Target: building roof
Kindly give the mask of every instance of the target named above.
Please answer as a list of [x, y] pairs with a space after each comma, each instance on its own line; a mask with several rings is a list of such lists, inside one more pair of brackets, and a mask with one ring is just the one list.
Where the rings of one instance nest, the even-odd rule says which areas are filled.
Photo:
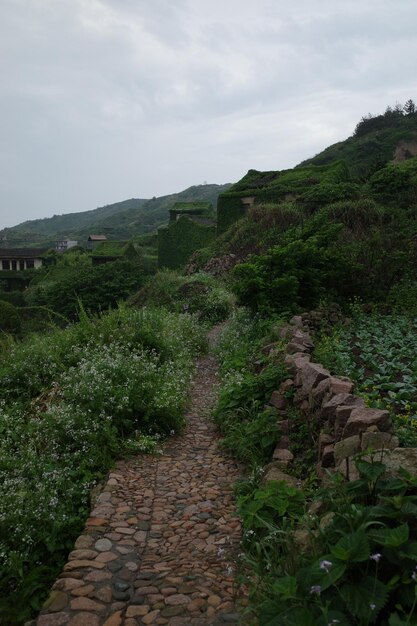
[[176, 202], [171, 210], [175, 212], [188, 213], [193, 213], [193, 214], [206, 212], [208, 211], [212, 211], [213, 207], [211, 202], [207, 201], [193, 201], [191, 202]]
[[106, 242], [99, 243], [94, 249], [91, 255], [94, 258], [101, 257], [105, 257], [110, 258], [112, 257], [116, 258], [130, 255], [135, 256], [138, 252], [136, 246], [132, 242], [126, 241], [104, 241]]
[[0, 259], [11, 259], [34, 258], [38, 258], [47, 252], [47, 249], [33, 248], [2, 248], [0, 251]]
[[88, 241], [93, 241], [91, 242], [98, 241], [105, 241], [107, 240], [107, 236], [105, 235], [91, 235], [88, 237]]

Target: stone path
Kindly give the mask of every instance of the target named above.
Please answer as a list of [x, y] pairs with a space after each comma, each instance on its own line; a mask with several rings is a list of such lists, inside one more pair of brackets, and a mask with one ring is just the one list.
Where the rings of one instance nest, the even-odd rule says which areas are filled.
[[218, 448], [218, 437], [213, 426], [207, 419], [208, 410], [215, 400], [216, 363], [211, 355], [198, 359], [185, 432], [167, 441], [162, 455], [141, 457], [117, 463], [87, 522], [84, 534], [79, 537], [64, 569], [54, 586], [46, 607], [31, 626], [81, 626], [196, 625], [238, 624], [237, 592], [234, 586], [233, 556], [240, 540], [240, 524], [236, 517], [232, 487], [241, 469]]

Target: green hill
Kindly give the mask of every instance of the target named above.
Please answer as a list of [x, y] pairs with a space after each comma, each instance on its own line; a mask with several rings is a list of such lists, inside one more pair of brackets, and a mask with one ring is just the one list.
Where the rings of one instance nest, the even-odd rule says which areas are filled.
[[54, 246], [56, 240], [67, 237], [79, 241], [80, 245], [85, 244], [89, 235], [93, 233], [105, 233], [110, 239], [121, 240], [153, 232], [161, 225], [167, 222], [169, 217], [168, 211], [178, 201], [208, 200], [216, 207], [218, 195], [228, 189], [230, 185], [207, 184], [203, 185], [193, 186], [181, 192], [151, 199], [131, 199], [97, 208], [89, 211], [59, 215], [48, 218], [26, 221], [16, 226], [0, 230], [0, 238], [1, 246]]
[[385, 113], [381, 115], [363, 117], [356, 127], [354, 134], [344, 141], [333, 144], [317, 155], [301, 163], [298, 167], [302, 167], [313, 164], [318, 165], [327, 165], [339, 160], [344, 160], [353, 178], [364, 179], [389, 161], [396, 159], [402, 159], [417, 155], [417, 112], [405, 114], [399, 110], [393, 110], [388, 107]]

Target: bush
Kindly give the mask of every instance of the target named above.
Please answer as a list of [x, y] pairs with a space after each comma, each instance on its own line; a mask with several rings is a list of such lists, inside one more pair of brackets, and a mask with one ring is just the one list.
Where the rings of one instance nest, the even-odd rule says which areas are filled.
[[12, 304], [6, 301], [0, 300], [0, 331], [7, 333], [16, 334], [20, 333], [21, 327], [21, 321], [16, 307]]
[[225, 320], [229, 315], [234, 305], [234, 296], [212, 276], [204, 273], [198, 273], [191, 276], [183, 276], [172, 270], [160, 270], [147, 284], [140, 292], [130, 299], [131, 304], [142, 306], [162, 306], [171, 311], [195, 314], [200, 321], [215, 324]]
[[321, 503], [320, 517], [310, 512], [303, 515], [305, 494], [282, 483], [271, 481], [266, 486], [242, 494], [238, 501], [245, 531], [244, 544], [247, 554], [245, 562], [252, 580], [251, 600], [260, 626], [279, 624], [286, 626], [326, 626], [333, 624], [366, 626], [373, 623], [382, 626], [406, 626], [416, 623], [417, 571], [416, 564], [417, 544], [417, 529], [415, 518], [417, 481], [404, 471], [400, 478], [385, 478], [385, 465], [376, 461], [370, 462], [357, 459], [360, 479], [347, 484], [338, 473], [332, 481], [319, 495]]

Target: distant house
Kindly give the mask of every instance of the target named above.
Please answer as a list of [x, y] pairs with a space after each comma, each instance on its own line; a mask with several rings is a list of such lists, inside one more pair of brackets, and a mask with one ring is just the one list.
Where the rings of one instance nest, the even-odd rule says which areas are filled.
[[0, 250], [0, 271], [22, 271], [28, 269], [39, 269], [43, 263], [43, 256], [47, 250], [46, 249], [26, 248], [4, 248]]
[[99, 243], [107, 241], [107, 236], [103, 234], [99, 235], [90, 235], [88, 238], [88, 246], [89, 248], [93, 248]]
[[93, 265], [98, 265], [124, 258], [132, 259], [139, 258], [140, 252], [137, 246], [133, 242], [119, 241], [103, 241], [94, 246], [94, 249], [91, 255]]
[[58, 252], [64, 252], [69, 249], [78, 245], [78, 241], [74, 240], [66, 239], [60, 239], [62, 240], [57, 241], [55, 246], [55, 250]]

